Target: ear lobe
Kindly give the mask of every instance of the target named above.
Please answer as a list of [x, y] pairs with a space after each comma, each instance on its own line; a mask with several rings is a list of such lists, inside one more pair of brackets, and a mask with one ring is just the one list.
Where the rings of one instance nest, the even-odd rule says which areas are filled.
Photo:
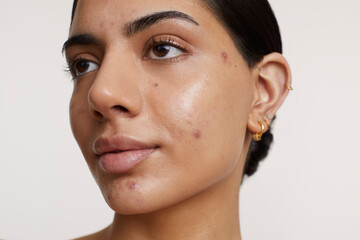
[[[255, 91], [256, 89], [256, 99], [253, 104], [253, 106], [248, 119], [248, 129], [253, 133], [261, 132], [261, 126], [259, 125], [259, 121], [270, 124], [273, 117], [286, 98], [291, 88], [291, 75], [290, 68], [285, 58], [279, 53], [272, 53], [265, 56], [261, 62], [254, 68], [256, 80]], [[265, 124], [266, 131], [269, 125]]]

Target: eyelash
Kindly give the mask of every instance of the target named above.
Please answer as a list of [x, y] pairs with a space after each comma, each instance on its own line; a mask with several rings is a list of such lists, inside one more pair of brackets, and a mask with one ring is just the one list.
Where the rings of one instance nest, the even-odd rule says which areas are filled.
[[[189, 51], [186, 47], [181, 46], [172, 36], [152, 36], [150, 40], [146, 43], [145, 48], [142, 59], [147, 61], [152, 60], [150, 61], [170, 63], [178, 61], [181, 58], [187, 55], [188, 55]], [[171, 58], [159, 59], [155, 59], [149, 58], [149, 54], [152, 49], [159, 45], [168, 45], [176, 48], [183, 52], [185, 54]], [[76, 76], [76, 74], [73, 69], [74, 69], [76, 63], [80, 62], [78, 61], [83, 61], [94, 62], [92, 61], [82, 57], [78, 57], [80, 58], [76, 58], [69, 60], [69, 61], [65, 68], [65, 72], [67, 72], [71, 74], [72, 78], [72, 80], [76, 79], [81, 76]]]
[[[172, 36], [152, 36], [152, 37], [147, 43], [145, 47], [145, 51], [144, 55], [143, 60], [149, 60], [159, 62], [175, 62], [179, 60], [181, 58], [187, 55], [188, 55], [189, 51], [186, 47], [184, 47], [177, 42]], [[148, 58], [148, 56], [151, 50], [158, 45], [168, 45], [176, 48], [182, 51], [184, 54], [181, 55], [176, 57], [163, 59], [154, 59]]]
[[76, 74], [73, 69], [74, 69], [76, 63], [81, 62], [79, 61], [94, 62], [90, 60], [82, 57], [77, 57], [79, 58], [75, 58], [69, 61], [68, 63], [65, 67], [65, 71], [66, 73], [70, 73], [72, 77], [72, 80], [76, 80], [77, 78], [82, 76], [83, 75], [77, 76], [76, 75]]

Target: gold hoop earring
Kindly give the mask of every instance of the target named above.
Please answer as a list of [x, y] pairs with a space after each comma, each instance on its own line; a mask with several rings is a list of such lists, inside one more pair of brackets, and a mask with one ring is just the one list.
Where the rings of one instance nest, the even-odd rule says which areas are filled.
[[265, 118], [264, 120], [267, 125], [269, 129], [270, 125], [269, 120], [268, 122]]
[[263, 133], [264, 133], [265, 129], [265, 128], [264, 124], [260, 121], [258, 122], [261, 127], [261, 132], [259, 133], [254, 133], [253, 136], [253, 140], [256, 141], [261, 141]]

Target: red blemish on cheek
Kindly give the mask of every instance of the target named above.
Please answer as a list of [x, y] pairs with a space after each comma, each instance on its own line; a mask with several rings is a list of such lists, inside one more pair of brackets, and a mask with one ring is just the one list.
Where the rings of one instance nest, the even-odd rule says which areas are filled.
[[221, 56], [222, 58], [224, 63], [227, 63], [231, 65], [230, 61], [229, 63], [229, 58], [227, 53], [224, 51], [221, 52]]
[[223, 59], [225, 63], [228, 58], [228, 54], [224, 51], [222, 53], [221, 51], [221, 56]]
[[198, 130], [194, 130], [193, 134], [196, 139], [199, 139], [201, 136], [201, 132]]
[[110, 26], [114, 26], [114, 22], [109, 23], [112, 25]]

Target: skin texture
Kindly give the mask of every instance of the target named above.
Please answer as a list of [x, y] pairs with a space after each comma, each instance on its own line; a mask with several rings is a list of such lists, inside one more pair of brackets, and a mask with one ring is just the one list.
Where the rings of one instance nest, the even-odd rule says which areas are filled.
[[[80, 34], [90, 34], [100, 41], [95, 45], [72, 45], [66, 49], [66, 57], [69, 64], [80, 58], [85, 59], [93, 64], [94, 70], [74, 79], [74, 89], [70, 104], [70, 115], [72, 130], [90, 169], [107, 203], [115, 212], [114, 222], [102, 231], [80, 239], [241, 239], [239, 225], [238, 197], [244, 164], [252, 133], [260, 132], [259, 120], [268, 119], [267, 114], [274, 115], [289, 92], [286, 86], [291, 84], [290, 70], [285, 59], [278, 53], [269, 54], [255, 67], [250, 70], [226, 30], [206, 8], [196, 1], [159, 0], [147, 1], [110, 0], [106, 1], [87, 0], [79, 1], [70, 33], [70, 37]], [[111, 174], [103, 170], [99, 163], [99, 156], [94, 153], [93, 146], [98, 137], [116, 135], [126, 136], [158, 148], [147, 158], [126, 173]], [[173, 10], [185, 13], [197, 21], [199, 25], [180, 19], [163, 20], [130, 37], [125, 35], [122, 30], [128, 22], [152, 13]], [[173, 58], [158, 60], [152, 59], [148, 44], [153, 36], [162, 40], [168, 39], [186, 49]]]

